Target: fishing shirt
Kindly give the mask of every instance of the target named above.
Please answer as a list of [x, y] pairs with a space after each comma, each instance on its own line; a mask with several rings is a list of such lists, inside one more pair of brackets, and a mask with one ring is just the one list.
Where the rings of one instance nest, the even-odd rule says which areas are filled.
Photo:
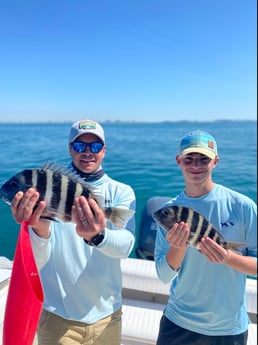
[[[96, 248], [85, 243], [82, 237], [78, 236], [76, 232], [76, 227], [75, 223], [51, 222], [50, 227], [51, 233], [48, 239], [39, 238], [30, 227], [29, 229], [33, 251], [42, 283], [44, 294], [44, 304], [43, 308], [66, 319], [78, 321], [91, 324], [111, 314], [119, 309], [122, 303], [121, 293], [122, 289], [122, 274], [120, 264], [121, 259], [128, 257], [132, 250], [135, 242], [135, 219], [133, 215], [123, 230], [106, 221], [105, 236], [103, 240]], [[88, 184], [94, 187], [94, 193], [99, 194], [104, 197], [104, 206], [124, 208], [135, 210], [135, 195], [131, 187], [112, 179], [105, 173], [100, 179]]]
[[[169, 320], [181, 327], [200, 334], [212, 336], [235, 335], [245, 332], [248, 328], [249, 318], [247, 312], [245, 289], [246, 279], [246, 274], [237, 271], [221, 263], [212, 263], [195, 248], [188, 246], [179, 271], [175, 272], [167, 263], [166, 255], [169, 248], [169, 244], [165, 237], [167, 232], [158, 225], [155, 247], [155, 263], [158, 277], [167, 284], [171, 279], [170, 295], [164, 313]], [[246, 248], [242, 251], [242, 255], [251, 256], [257, 259], [257, 206], [252, 200], [245, 196], [216, 183], [211, 192], [203, 196], [196, 198], [189, 197], [183, 192], [166, 203], [166, 207], [171, 204], [184, 206], [192, 208], [200, 213], [213, 224], [216, 229], [222, 234], [226, 241], [246, 242]]]

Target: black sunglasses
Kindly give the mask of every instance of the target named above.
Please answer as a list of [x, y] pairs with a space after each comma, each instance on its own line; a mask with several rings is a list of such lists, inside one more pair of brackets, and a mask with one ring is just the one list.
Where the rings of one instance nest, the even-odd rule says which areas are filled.
[[89, 146], [91, 154], [92, 153], [99, 153], [102, 149], [104, 145], [103, 143], [99, 142], [95, 142], [87, 143], [78, 141], [74, 141], [76, 142], [71, 143], [71, 145], [74, 151], [78, 153], [86, 152], [87, 146]]

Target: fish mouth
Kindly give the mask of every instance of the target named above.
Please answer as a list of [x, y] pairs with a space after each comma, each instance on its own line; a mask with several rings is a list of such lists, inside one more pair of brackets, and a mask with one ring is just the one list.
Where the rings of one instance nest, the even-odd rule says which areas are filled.
[[9, 199], [10, 198], [6, 198], [8, 197], [0, 191], [0, 199], [1, 199], [5, 202], [10, 205], [11, 203]]

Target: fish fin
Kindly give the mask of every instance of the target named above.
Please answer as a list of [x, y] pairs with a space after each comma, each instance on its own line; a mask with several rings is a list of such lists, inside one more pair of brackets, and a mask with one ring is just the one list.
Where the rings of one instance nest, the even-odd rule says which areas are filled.
[[72, 218], [71, 215], [63, 213], [64, 212], [58, 212], [58, 210], [49, 207], [46, 213], [45, 211], [43, 215], [41, 215], [41, 218], [47, 219], [56, 222], [62, 222], [66, 223], [68, 222], [72, 222]]
[[85, 181], [77, 172], [72, 170], [67, 166], [63, 164], [59, 164], [55, 162], [46, 161], [40, 168], [40, 170], [50, 170], [54, 172], [54, 173], [61, 174], [71, 179], [72, 181], [80, 183], [82, 185], [91, 192], [95, 189]]
[[11, 205], [11, 201], [9, 200], [1, 194], [0, 195], [0, 199], [4, 201], [4, 202], [10, 206]]
[[59, 222], [56, 218], [49, 216], [47, 216], [41, 215], [40, 218], [45, 219], [52, 221]]
[[241, 253], [243, 249], [245, 249], [247, 247], [247, 243], [245, 242], [227, 242], [227, 249], [229, 249], [237, 253]]
[[95, 194], [94, 192], [93, 198], [97, 203], [99, 206], [100, 207], [106, 209], [103, 207], [104, 203], [104, 198], [102, 195], [98, 194]]
[[103, 208], [106, 217], [111, 223], [120, 228], [122, 228], [125, 226], [129, 219], [131, 219], [135, 213], [136, 212], [130, 209], [121, 208], [109, 207]]

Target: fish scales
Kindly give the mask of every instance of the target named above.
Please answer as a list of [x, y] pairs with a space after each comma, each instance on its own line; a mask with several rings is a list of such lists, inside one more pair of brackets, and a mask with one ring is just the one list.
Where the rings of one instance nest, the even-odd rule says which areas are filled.
[[[206, 228], [202, 217], [194, 211], [192, 209], [191, 211], [193, 220], [188, 224], [191, 224], [191, 226], [190, 230], [192, 234], [192, 236], [190, 240], [188, 241], [192, 243], [192, 245], [197, 246], [199, 240], [205, 232]], [[196, 231], [192, 233], [193, 227], [195, 224], [194, 223], [196, 223]], [[194, 218], [194, 222], [193, 221]], [[188, 221], [186, 222], [188, 223]]]
[[47, 191], [48, 181], [47, 171], [43, 171], [34, 169], [32, 171], [32, 178], [31, 185], [36, 186], [36, 188], [39, 192], [40, 194], [42, 199], [44, 199], [46, 196]]
[[176, 206], [175, 211], [177, 215], [177, 219], [179, 223], [180, 219], [183, 219], [181, 220], [186, 221], [188, 217], [188, 210], [184, 208], [179, 208], [181, 207]]
[[66, 176], [54, 173], [54, 175], [60, 175], [61, 177], [61, 188], [60, 199], [58, 208], [60, 209], [60, 212], [64, 212], [64, 214], [70, 215], [71, 213], [73, 202], [75, 196], [76, 184], [73, 180], [68, 179]]
[[51, 177], [52, 183], [52, 190], [50, 202], [50, 207], [55, 209], [60, 208], [62, 196], [63, 189], [64, 191], [63, 180], [62, 175], [54, 173], [53, 172]]
[[[63, 189], [67, 192], [65, 196], [63, 196], [64, 198], [65, 203], [64, 207], [65, 213], [69, 214], [71, 213], [74, 197], [76, 194], [79, 195], [81, 194], [78, 191], [77, 193], [77, 189], [79, 189], [79, 185], [77, 184], [72, 180], [68, 180], [63, 177], [62, 179], [63, 185], [65, 185], [68, 187]], [[64, 181], [65, 180], [67, 181]]]
[[88, 199], [90, 198], [90, 194], [82, 185], [77, 182], [67, 178], [66, 176], [62, 176], [62, 178], [64, 189], [62, 197], [62, 203], [64, 211], [67, 214], [71, 214], [74, 201], [74, 198], [78, 196], [83, 195]]
[[33, 178], [33, 171], [31, 170], [25, 170], [24, 173], [23, 177], [22, 182], [24, 185], [25, 186], [30, 186], [32, 184]]
[[36, 170], [39, 181], [38, 179], [37, 183], [36, 188], [40, 194], [40, 198], [47, 201], [47, 206], [50, 207], [50, 203], [52, 194], [52, 174], [51, 170]]
[[24, 182], [25, 186], [30, 186], [33, 182], [33, 180], [36, 181], [35, 177], [33, 175], [33, 170], [25, 170], [24, 173], [24, 177], [25, 181]]
[[[59, 210], [59, 213], [70, 214], [70, 210], [66, 209], [67, 195], [68, 191], [67, 190], [67, 181], [60, 173], [56, 173], [51, 170], [48, 171], [51, 175], [52, 188], [51, 193], [51, 198], [50, 205], [49, 207], [54, 210], [57, 209]], [[49, 184], [49, 189], [51, 188], [51, 184]]]
[[186, 218], [185, 222], [189, 223], [187, 224], [192, 224], [195, 219], [192, 217], [194, 217], [194, 213], [192, 209], [182, 209], [185, 210], [181, 213], [185, 213]]
[[211, 232], [213, 227], [212, 224], [208, 223], [207, 228], [203, 235], [203, 237], [207, 237]]
[[191, 246], [195, 248], [199, 249], [199, 245], [203, 237], [208, 237], [212, 239], [221, 246], [226, 249], [231, 249], [237, 252], [241, 252], [246, 246], [246, 242], [227, 242], [219, 231], [201, 214], [195, 210], [184, 206], [172, 205], [165, 206], [158, 210], [153, 213], [153, 217], [156, 222], [163, 228], [168, 231], [172, 228], [175, 223], [185, 222], [188, 223], [190, 230], [190, 234], [187, 243]]
[[59, 212], [57, 213], [60, 215], [64, 214], [64, 219], [71, 222], [71, 218], [70, 216], [72, 211], [72, 207], [74, 202], [74, 198], [78, 196], [83, 195], [88, 199], [90, 196], [90, 194], [86, 188], [85, 188], [77, 181], [67, 177], [66, 175], [62, 175], [59, 171], [56, 172], [49, 169], [43, 171], [47, 174], [47, 183], [46, 194], [45, 196], [46, 200], [50, 200], [49, 205], [49, 210], [53, 212], [53, 216], [54, 218], [55, 210]]
[[127, 222], [135, 213], [135, 211], [127, 208], [111, 207], [103, 207], [104, 201], [101, 195], [94, 193], [94, 188], [86, 183], [78, 174], [68, 169], [67, 167], [53, 163], [46, 162], [38, 169], [27, 169], [20, 172], [13, 176], [0, 187], [0, 198], [10, 205], [13, 198], [18, 191], [26, 192], [31, 187], [36, 189], [40, 194], [38, 203], [43, 199], [46, 203], [46, 207], [41, 216], [43, 218], [49, 219], [54, 221], [58, 218], [65, 222], [72, 222], [72, 207], [74, 203], [74, 198], [82, 195], [86, 197], [86, 199], [94, 198], [98, 204], [104, 211], [106, 219], [118, 227], [124, 227]]

